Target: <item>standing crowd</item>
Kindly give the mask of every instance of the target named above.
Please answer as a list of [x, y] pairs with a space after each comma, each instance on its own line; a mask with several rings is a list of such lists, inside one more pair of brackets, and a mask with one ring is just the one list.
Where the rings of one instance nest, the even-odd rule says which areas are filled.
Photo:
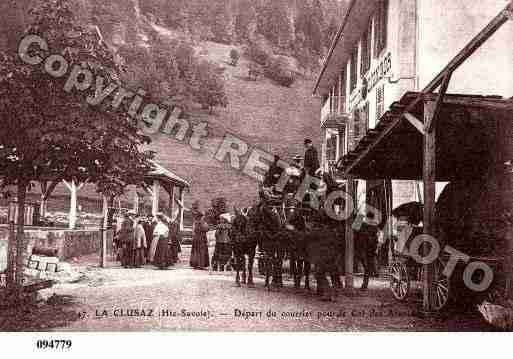
[[137, 217], [134, 212], [128, 212], [123, 218], [119, 225], [114, 238], [114, 243], [118, 251], [118, 257], [123, 267], [127, 268], [134, 267], [136, 268], [146, 264], [152, 264], [161, 269], [165, 269], [177, 263], [179, 259], [179, 253], [181, 252], [179, 227], [176, 218], [171, 219], [160, 213], [155, 216], [141, 217]]

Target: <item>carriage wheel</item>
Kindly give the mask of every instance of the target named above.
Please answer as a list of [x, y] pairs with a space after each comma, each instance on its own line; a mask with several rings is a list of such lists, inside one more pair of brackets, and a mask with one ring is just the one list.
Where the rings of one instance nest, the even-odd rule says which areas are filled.
[[441, 310], [445, 307], [449, 300], [450, 278], [444, 275], [443, 272], [445, 266], [443, 262], [439, 259], [435, 262], [434, 271], [435, 278], [433, 281], [430, 293], [431, 293], [431, 304], [433, 309], [437, 311]]
[[409, 293], [410, 286], [410, 282], [408, 272], [406, 265], [400, 262], [396, 262], [391, 266], [390, 271], [390, 288], [395, 298], [400, 301], [404, 301]]

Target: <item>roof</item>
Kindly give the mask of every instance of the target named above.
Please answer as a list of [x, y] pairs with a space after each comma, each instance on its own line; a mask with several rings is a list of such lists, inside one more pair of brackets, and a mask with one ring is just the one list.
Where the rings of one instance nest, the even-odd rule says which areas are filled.
[[160, 180], [164, 182], [171, 183], [180, 187], [190, 187], [190, 184], [185, 180], [180, 177], [164, 167], [155, 161], [150, 161], [154, 168], [150, 173], [145, 176], [148, 179], [156, 179]]
[[327, 55], [323, 62], [322, 68], [318, 76], [313, 91], [313, 95], [317, 94], [319, 89], [326, 86], [332, 78], [347, 61], [353, 50], [354, 43], [360, 39], [361, 35], [368, 25], [368, 20], [373, 13], [378, 0], [351, 0], [350, 4], [336, 35], [333, 40]]
[[[495, 96], [445, 95], [436, 129], [437, 163], [436, 172], [438, 181], [447, 181], [479, 174], [482, 169], [495, 163], [501, 167], [513, 154], [507, 148], [513, 146], [513, 127], [510, 114], [513, 109], [513, 100]], [[383, 115], [375, 129], [369, 130], [366, 136], [361, 139], [356, 148], [340, 159], [336, 166], [346, 176], [352, 176], [362, 179], [396, 179], [413, 180], [422, 178], [423, 158], [423, 135], [417, 127], [423, 127], [423, 122], [415, 126], [403, 115], [406, 109], [417, 97], [420, 93], [409, 92], [398, 101], [391, 105], [390, 110]], [[409, 112], [420, 121], [423, 120], [423, 100]], [[424, 95], [424, 101], [435, 101], [438, 96], [434, 94]]]

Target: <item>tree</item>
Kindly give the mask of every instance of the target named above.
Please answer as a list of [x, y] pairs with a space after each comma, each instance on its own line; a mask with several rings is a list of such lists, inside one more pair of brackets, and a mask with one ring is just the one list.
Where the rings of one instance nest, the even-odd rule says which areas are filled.
[[213, 35], [213, 41], [228, 44], [232, 43], [233, 35], [233, 29], [232, 16], [230, 12], [226, 3], [224, 1], [220, 2], [213, 2], [214, 8], [212, 14], [209, 15], [210, 25]]
[[[12, 53], [0, 53], [0, 168], [2, 189], [15, 185], [18, 205], [17, 232], [15, 239], [10, 244], [10, 257], [15, 259], [14, 283], [10, 279], [10, 286], [15, 298], [19, 296], [22, 282], [23, 268], [25, 198], [34, 181], [58, 181], [65, 180], [81, 182], [88, 180], [97, 184], [97, 189], [106, 195], [118, 194], [129, 184], [139, 184], [152, 165], [147, 161], [154, 155], [140, 148], [150, 140], [141, 131], [136, 121], [107, 105], [90, 106], [85, 100], [87, 96], [94, 95], [94, 87], [83, 91], [67, 91], [63, 89], [67, 76], [55, 78], [45, 73], [42, 66], [29, 66]], [[44, 38], [51, 45], [52, 53], [61, 54], [68, 64], [80, 64], [82, 69], [90, 71], [96, 79], [102, 77], [105, 83], [119, 83], [119, 66], [115, 63], [113, 54], [99, 38], [95, 30], [80, 24], [73, 14], [69, 0], [49, 0], [40, 3], [31, 10], [32, 21], [26, 33]], [[46, 56], [45, 51], [36, 48], [31, 50], [32, 55]]]
[[221, 76], [218, 72], [217, 66], [205, 60], [200, 62], [198, 66], [195, 78], [196, 91], [195, 100], [205, 108], [209, 109], [210, 113], [212, 113], [214, 107], [219, 106], [226, 107], [228, 104], [228, 99], [224, 87], [224, 82]]
[[257, 13], [254, 4], [254, 0], [240, 0], [238, 3], [238, 9], [237, 14], [235, 17], [235, 33], [239, 42], [248, 41], [252, 41], [254, 37], [254, 33], [256, 30], [256, 25]]
[[265, 0], [258, 10], [257, 25], [257, 31], [268, 39], [273, 44], [283, 48], [287, 48], [290, 45], [292, 29], [288, 14], [284, 2], [281, 1]]
[[315, 0], [314, 4], [302, 3], [299, 7], [295, 22], [296, 37], [303, 43], [303, 47], [310, 51], [312, 51], [319, 56], [322, 53], [323, 43], [323, 34], [322, 29], [324, 28], [323, 23], [323, 17], [322, 8], [319, 1]]
[[239, 52], [235, 49], [231, 49], [230, 54], [231, 63], [230, 63], [232, 66], [236, 66], [240, 57], [240, 56]]
[[273, 58], [265, 68], [265, 76], [269, 78], [277, 83], [282, 86], [286, 87], [290, 87], [295, 82], [295, 78], [294, 74], [290, 68], [289, 70], [289, 65], [280, 57], [278, 57], [274, 59]]

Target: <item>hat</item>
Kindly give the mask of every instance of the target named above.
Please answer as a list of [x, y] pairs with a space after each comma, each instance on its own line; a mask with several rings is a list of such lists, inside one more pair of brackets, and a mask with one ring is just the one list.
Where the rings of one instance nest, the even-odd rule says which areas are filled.
[[302, 157], [298, 154], [294, 156], [293, 159], [293, 160], [297, 161], [301, 161], [302, 159]]
[[231, 223], [232, 217], [230, 213], [224, 213], [220, 215], [220, 218], [224, 219], [228, 222]]
[[312, 141], [312, 140], [308, 138], [307, 137], [304, 141], [304, 143], [305, 145], [313, 142]]

